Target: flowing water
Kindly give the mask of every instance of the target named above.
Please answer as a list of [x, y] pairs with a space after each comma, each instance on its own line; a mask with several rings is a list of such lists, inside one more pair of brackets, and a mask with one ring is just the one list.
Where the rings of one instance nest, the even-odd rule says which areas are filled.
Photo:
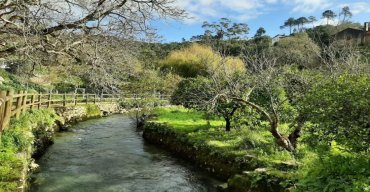
[[58, 133], [55, 140], [55, 144], [50, 147], [46, 153], [38, 162], [41, 168], [40, 172], [33, 174], [32, 179], [31, 192], [92, 192], [97, 191], [106, 192], [151, 192], [162, 192], [211, 191], [215, 191], [215, 186], [220, 182], [211, 178], [204, 173], [199, 171], [189, 163], [179, 159], [175, 158], [167, 152], [157, 147], [144, 142], [141, 136], [130, 123], [132, 122], [127, 116], [115, 115], [106, 118], [91, 120], [77, 124], [72, 128], [70, 132]]

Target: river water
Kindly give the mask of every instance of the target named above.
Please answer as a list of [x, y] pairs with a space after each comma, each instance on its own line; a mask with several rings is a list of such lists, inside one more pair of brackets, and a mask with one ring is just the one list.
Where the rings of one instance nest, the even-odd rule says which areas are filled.
[[43, 157], [38, 162], [41, 168], [39, 172], [32, 175], [32, 179], [31, 192], [92, 192], [97, 191], [106, 192], [157, 192], [216, 191], [215, 186], [221, 182], [210, 177], [205, 173], [198, 170], [188, 162], [176, 158], [167, 152], [157, 147], [144, 142], [141, 136], [131, 124], [131, 119], [122, 115], [114, 115], [109, 117], [82, 122], [72, 127], [71, 131], [57, 134], [54, 145], [51, 146]]

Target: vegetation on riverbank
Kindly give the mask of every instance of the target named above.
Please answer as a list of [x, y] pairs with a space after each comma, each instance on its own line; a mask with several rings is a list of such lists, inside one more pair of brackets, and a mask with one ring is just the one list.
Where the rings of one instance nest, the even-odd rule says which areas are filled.
[[[232, 173], [228, 182], [230, 190], [237, 191], [246, 191], [250, 190], [259, 191], [282, 191], [288, 188], [297, 191], [334, 191], [339, 189], [345, 191], [361, 191], [366, 190], [369, 185], [367, 179], [370, 175], [369, 171], [369, 154], [365, 153], [355, 153], [346, 151], [340, 146], [334, 142], [327, 151], [310, 148], [308, 144], [304, 143], [300, 144], [295, 153], [291, 153], [278, 147], [270, 136], [268, 131], [262, 127], [257, 129], [252, 127], [244, 126], [233, 129], [229, 132], [223, 129], [223, 120], [216, 117], [208, 116], [204, 113], [179, 107], [173, 107], [169, 108], [158, 108], [154, 112], [157, 116], [146, 125], [144, 132], [147, 131], [156, 136], [161, 140], [165, 148], [171, 148], [176, 151], [177, 148], [184, 148], [188, 147], [193, 153], [186, 152], [185, 156], [191, 154], [197, 158], [195, 161], [202, 165], [202, 161], [211, 159], [219, 163], [233, 162], [236, 166], [229, 166], [230, 170], [218, 170], [219, 164], [213, 162], [209, 162], [209, 170], [225, 172], [226, 175]], [[172, 143], [168, 141], [171, 137], [178, 143]], [[208, 154], [209, 158], [203, 158], [204, 154]], [[178, 146], [168, 146], [169, 144]], [[264, 123], [260, 126], [266, 126]]]
[[20, 187], [24, 187], [25, 177], [28, 167], [30, 163], [32, 154], [44, 143], [41, 141], [47, 139], [52, 140], [54, 122], [59, 118], [52, 109], [41, 109], [39, 110], [32, 110], [25, 113], [17, 120], [13, 119], [8, 129], [1, 134], [0, 169], [0, 191], [23, 191]]

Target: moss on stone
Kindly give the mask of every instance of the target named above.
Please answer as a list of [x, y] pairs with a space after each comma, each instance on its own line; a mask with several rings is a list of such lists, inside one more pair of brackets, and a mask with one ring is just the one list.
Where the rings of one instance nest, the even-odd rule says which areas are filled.
[[97, 105], [93, 104], [87, 104], [86, 106], [85, 104], [86, 110], [86, 112], [87, 118], [98, 117], [102, 116], [101, 115], [101, 111]]

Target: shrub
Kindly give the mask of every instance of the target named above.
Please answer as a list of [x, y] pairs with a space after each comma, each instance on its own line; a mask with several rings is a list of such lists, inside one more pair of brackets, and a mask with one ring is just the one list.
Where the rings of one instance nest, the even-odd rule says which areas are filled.
[[353, 192], [360, 192], [369, 190], [370, 186], [370, 158], [369, 154], [347, 153], [335, 147], [337, 147], [334, 143], [329, 152], [326, 151], [318, 156], [309, 158], [307, 157], [303, 160], [304, 162], [299, 171], [299, 176], [298, 191], [313, 191], [334, 192], [338, 191]]
[[214, 72], [220, 68], [224, 68], [228, 73], [232, 73], [236, 71], [244, 71], [245, 69], [243, 61], [235, 57], [229, 57], [223, 58], [218, 54], [213, 51], [211, 47], [203, 46], [198, 44], [194, 44], [189, 47], [176, 51], [171, 52], [168, 57], [161, 62], [162, 68], [172, 70], [176, 73], [183, 77], [187, 77], [206, 76]]
[[321, 49], [310, 39], [306, 33], [301, 33], [294, 36], [282, 39], [274, 46], [272, 50], [274, 55], [278, 58], [278, 62], [283, 65], [285, 64], [292, 65], [297, 65], [303, 67], [316, 67], [319, 62], [318, 55]]
[[28, 161], [27, 157], [18, 155], [19, 152], [26, 152], [29, 154], [31, 153], [30, 149], [36, 149], [33, 146], [37, 145], [36, 139], [44, 136], [48, 136], [52, 131], [51, 129], [53, 124], [58, 117], [53, 110], [49, 109], [44, 109], [40, 110], [35, 110], [29, 111], [21, 116], [18, 120], [12, 119], [9, 128], [1, 134], [0, 153], [0, 191], [16, 191], [19, 184], [19, 180], [21, 177], [24, 165], [26, 161]]
[[334, 141], [347, 150], [359, 152], [362, 151], [369, 151], [370, 147], [369, 128], [370, 130], [370, 102], [369, 98], [370, 92], [370, 78], [366, 76], [360, 76], [342, 75], [341, 77], [335, 80], [328, 80], [325, 82], [314, 87], [312, 91], [308, 93], [304, 99], [300, 113], [305, 114], [310, 122], [314, 124], [308, 130], [310, 134], [307, 139], [312, 145], [319, 144], [329, 146]]

